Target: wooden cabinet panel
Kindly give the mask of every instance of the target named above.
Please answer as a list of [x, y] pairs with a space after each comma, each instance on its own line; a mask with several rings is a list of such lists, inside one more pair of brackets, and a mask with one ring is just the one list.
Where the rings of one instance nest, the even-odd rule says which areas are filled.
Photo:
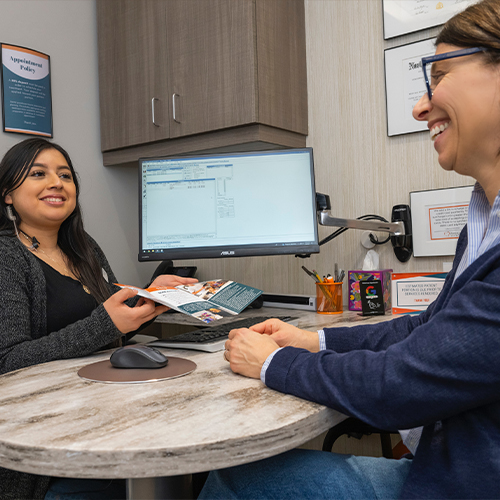
[[306, 51], [304, 0], [256, 0], [257, 60], [258, 90], [258, 119], [260, 123], [307, 135], [308, 129]]
[[[259, 149], [305, 145], [307, 130], [307, 82], [305, 52], [305, 25], [303, 0], [97, 0], [101, 126], [101, 142], [105, 164], [116, 164], [117, 159], [123, 163], [136, 161], [137, 155], [168, 154], [236, 146], [236, 138]], [[154, 97], [155, 124], [152, 119], [152, 101]]]
[[170, 55], [169, 74], [169, 86], [171, 94], [175, 93], [177, 121], [171, 121], [171, 137], [177, 137], [257, 122], [256, 84], [257, 80], [254, 32], [254, 0], [170, 0], [168, 4], [167, 19], [167, 43]]
[[[164, 40], [166, 36], [165, 15], [166, 3], [162, 0], [102, 0], [97, 2], [100, 87], [101, 149], [105, 151], [153, 141], [170, 137], [168, 115], [162, 108], [165, 100], [160, 93], [165, 86], [168, 62]], [[162, 102], [155, 101], [155, 121], [161, 126], [154, 126], [152, 119], [152, 99], [156, 96], [161, 98]]]

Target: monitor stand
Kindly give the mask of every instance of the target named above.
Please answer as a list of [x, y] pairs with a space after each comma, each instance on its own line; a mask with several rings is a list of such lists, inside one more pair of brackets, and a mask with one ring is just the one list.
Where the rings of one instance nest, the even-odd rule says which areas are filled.
[[197, 268], [196, 266], [187, 266], [179, 267], [175, 267], [172, 260], [165, 260], [160, 262], [153, 274], [152, 281], [158, 276], [162, 274], [171, 274], [180, 276], [185, 277], [194, 277], [196, 272]]

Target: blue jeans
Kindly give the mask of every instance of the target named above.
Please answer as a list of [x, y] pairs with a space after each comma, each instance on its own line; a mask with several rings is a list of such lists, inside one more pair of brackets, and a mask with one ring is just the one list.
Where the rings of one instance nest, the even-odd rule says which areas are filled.
[[94, 479], [52, 478], [49, 489], [43, 500], [115, 500], [119, 499], [122, 500], [126, 498], [126, 493], [125, 480]]
[[215, 500], [246, 499], [250, 500], [275, 499], [297, 500], [314, 499], [357, 499], [394, 499], [398, 498], [410, 468], [411, 460], [407, 459], [394, 460], [382, 458], [355, 456], [308, 450], [297, 449], [286, 453], [257, 462], [211, 472], [199, 496], [199, 500]]

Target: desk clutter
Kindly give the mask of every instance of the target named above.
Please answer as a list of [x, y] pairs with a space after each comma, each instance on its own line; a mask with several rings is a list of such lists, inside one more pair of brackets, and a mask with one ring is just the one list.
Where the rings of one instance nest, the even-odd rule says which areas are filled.
[[447, 273], [433, 272], [393, 273], [392, 269], [376, 270], [378, 271], [350, 270], [348, 276], [349, 296], [348, 307], [350, 311], [362, 311], [362, 284], [379, 280], [383, 299], [385, 313], [400, 314], [415, 314], [424, 311], [437, 297], [443, 286]]

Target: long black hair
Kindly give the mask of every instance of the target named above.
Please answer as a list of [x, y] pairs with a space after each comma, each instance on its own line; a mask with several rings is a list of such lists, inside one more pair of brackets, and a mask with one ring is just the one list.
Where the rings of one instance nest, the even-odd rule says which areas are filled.
[[[0, 163], [0, 231], [15, 236], [14, 222], [7, 217], [5, 197], [20, 186], [28, 175], [39, 153], [47, 149], [55, 149], [63, 155], [71, 171], [76, 189], [76, 205], [74, 210], [62, 224], [58, 234], [58, 245], [67, 257], [70, 269], [81, 282], [88, 287], [92, 295], [100, 302], [104, 302], [111, 294], [103, 275], [92, 244], [84, 230], [81, 209], [79, 202], [79, 195], [80, 191], [78, 178], [68, 153], [59, 145], [42, 138], [29, 138], [15, 145], [7, 152]], [[20, 220], [19, 214], [15, 214], [17, 219], [15, 223], [19, 224]]]

